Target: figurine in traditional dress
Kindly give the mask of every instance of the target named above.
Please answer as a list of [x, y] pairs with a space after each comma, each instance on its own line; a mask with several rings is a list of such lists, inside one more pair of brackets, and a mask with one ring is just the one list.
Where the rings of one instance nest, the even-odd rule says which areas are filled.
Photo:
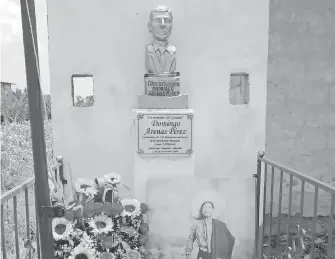
[[226, 224], [219, 220], [212, 218], [214, 209], [214, 202], [210, 201], [206, 201], [202, 203], [200, 208], [198, 217], [196, 217], [197, 221], [192, 227], [191, 231], [189, 235], [185, 250], [186, 258], [190, 259], [191, 254], [193, 247], [194, 242], [196, 242], [199, 248], [197, 259], [231, 259], [232, 255], [233, 248], [235, 243], [235, 239], [227, 227]]

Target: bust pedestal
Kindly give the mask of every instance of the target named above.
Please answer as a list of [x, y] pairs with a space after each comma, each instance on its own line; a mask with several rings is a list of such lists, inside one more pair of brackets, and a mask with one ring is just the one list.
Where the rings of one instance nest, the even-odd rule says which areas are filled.
[[194, 112], [190, 109], [171, 109], [166, 108], [162, 109], [152, 109], [148, 108], [142, 109], [133, 109], [134, 155], [134, 192], [136, 199], [148, 202], [149, 197], [147, 197], [147, 184], [149, 180], [163, 178], [172, 179], [187, 175], [193, 178], [194, 170], [193, 137], [193, 124]]
[[179, 95], [179, 73], [171, 74], [147, 74], [144, 76], [145, 88], [145, 95], [138, 95], [138, 109], [133, 109], [134, 145], [134, 193], [138, 200], [148, 201], [147, 192], [147, 182], [154, 178], [174, 178], [187, 175], [193, 178], [194, 170], [193, 137], [193, 124], [194, 114], [193, 110], [188, 109], [188, 95]]
[[190, 109], [182, 109], [188, 106], [187, 96], [168, 97], [154, 96], [139, 96], [139, 100], [145, 100], [138, 105], [142, 108], [133, 110], [134, 160], [134, 184], [133, 188], [135, 198], [144, 202], [149, 206], [150, 210], [146, 220], [150, 226], [150, 238], [148, 247], [152, 254], [153, 258], [160, 258], [160, 253], [166, 254], [168, 258], [173, 258], [175, 253], [182, 254], [184, 249], [179, 247], [174, 247], [170, 239], [177, 239], [185, 235], [188, 216], [188, 208], [187, 206], [189, 189], [194, 176], [193, 127], [194, 112]]

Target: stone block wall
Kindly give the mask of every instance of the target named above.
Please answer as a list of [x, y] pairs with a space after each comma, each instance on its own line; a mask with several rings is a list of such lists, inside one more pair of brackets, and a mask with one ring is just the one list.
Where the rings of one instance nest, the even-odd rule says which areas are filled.
[[270, 6], [269, 50], [268, 75], [266, 150], [266, 157], [325, 181], [335, 181], [335, 25], [335, 4], [333, 0], [321, 0], [317, 1], [311, 0], [272, 0]]

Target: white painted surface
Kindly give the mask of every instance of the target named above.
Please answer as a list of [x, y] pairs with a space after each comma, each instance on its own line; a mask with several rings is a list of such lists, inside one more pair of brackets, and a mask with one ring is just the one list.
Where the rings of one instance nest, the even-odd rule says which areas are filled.
[[[194, 175], [194, 155], [185, 156], [185, 155], [180, 156], [167, 155], [153, 156], [139, 155], [137, 152], [138, 148], [137, 143], [138, 137], [142, 136], [138, 131], [138, 122], [137, 118], [138, 114], [152, 114], [153, 117], [162, 114], [166, 115], [169, 114], [173, 115], [180, 114], [193, 114], [193, 111], [189, 109], [166, 110], [137, 109], [133, 111], [134, 127], [133, 136], [134, 146], [133, 150], [134, 158], [134, 166], [133, 171], [134, 183], [134, 194], [136, 198], [146, 202], [149, 200], [147, 192], [147, 184], [151, 179], [164, 178], [168, 179], [186, 176], [190, 179], [192, 179]], [[166, 195], [170, 194], [168, 189]]]
[[[151, 36], [147, 30], [147, 24], [150, 9], [158, 5], [167, 5], [172, 9], [174, 17], [172, 34], [170, 42], [177, 47], [177, 71], [181, 73], [181, 94], [189, 94], [189, 107], [195, 111], [194, 129], [194, 177], [204, 177], [211, 179], [222, 177], [230, 179], [235, 182], [249, 180], [256, 171], [256, 161], [257, 151], [265, 149], [265, 131], [269, 2], [265, 0], [227, 0], [203, 1], [199, 0], [177, 1], [129, 1], [49, 0], [48, 5], [49, 48], [55, 155], [63, 155], [65, 162], [65, 174], [68, 175], [70, 165], [74, 180], [77, 176], [92, 178], [114, 171], [122, 174], [124, 182], [129, 186], [135, 186], [131, 193], [143, 183], [138, 182], [134, 185], [134, 168], [138, 165], [134, 158], [134, 151], [132, 109], [137, 108], [137, 94], [144, 94], [144, 48], [151, 40]], [[71, 74], [93, 74], [94, 80], [95, 106], [88, 108], [72, 108], [71, 89]], [[233, 106], [229, 104], [229, 74], [234, 72], [246, 72], [250, 74], [250, 104], [243, 106]], [[243, 200], [254, 195], [253, 190], [247, 193], [235, 189], [232, 199]], [[246, 224], [254, 213], [251, 207], [243, 213]], [[238, 224], [242, 233], [244, 224]], [[252, 239], [254, 235], [250, 233], [247, 238]], [[240, 212], [230, 211], [232, 215]]]

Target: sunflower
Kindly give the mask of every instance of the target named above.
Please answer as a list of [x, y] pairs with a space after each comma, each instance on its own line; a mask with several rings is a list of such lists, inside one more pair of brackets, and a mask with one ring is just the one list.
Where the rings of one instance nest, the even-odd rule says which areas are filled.
[[93, 232], [95, 235], [105, 233], [107, 234], [108, 232], [113, 231], [113, 221], [106, 215], [102, 212], [99, 216], [95, 216], [95, 218], [90, 221], [89, 224], [93, 229]]
[[68, 220], [64, 218], [54, 218], [52, 222], [53, 236], [53, 237], [55, 240], [59, 240], [66, 239], [72, 231], [73, 230], [72, 225], [72, 223]]
[[127, 251], [127, 255], [129, 259], [141, 259], [141, 255], [138, 251], [130, 249], [130, 250]]
[[105, 175], [104, 176], [105, 182], [111, 184], [119, 184], [121, 181], [121, 175], [120, 175], [116, 173], [110, 173]]
[[80, 244], [80, 245], [74, 248], [69, 259], [94, 259], [96, 258], [95, 254], [95, 250], [91, 249], [85, 245], [84, 244]]
[[124, 209], [122, 213], [121, 212], [121, 216], [129, 216], [133, 217], [137, 216], [141, 214], [141, 203], [135, 199], [127, 199], [127, 198], [121, 200], [121, 203]]

